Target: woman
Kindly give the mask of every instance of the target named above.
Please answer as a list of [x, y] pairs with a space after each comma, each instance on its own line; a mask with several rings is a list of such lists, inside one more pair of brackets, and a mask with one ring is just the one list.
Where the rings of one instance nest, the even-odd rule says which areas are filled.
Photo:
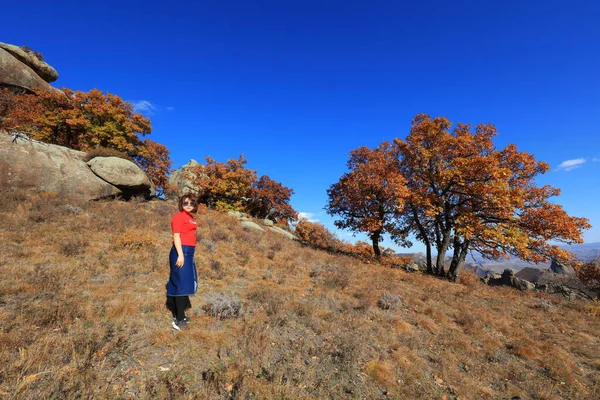
[[171, 223], [173, 238], [173, 245], [169, 255], [170, 269], [170, 279], [166, 286], [167, 292], [167, 306], [173, 315], [172, 327], [179, 331], [188, 329], [189, 318], [185, 314], [185, 310], [192, 307], [188, 296], [197, 293], [197, 274], [194, 259], [197, 223], [192, 215], [197, 212], [198, 205], [194, 196], [187, 194], [179, 199], [179, 212], [173, 216]]

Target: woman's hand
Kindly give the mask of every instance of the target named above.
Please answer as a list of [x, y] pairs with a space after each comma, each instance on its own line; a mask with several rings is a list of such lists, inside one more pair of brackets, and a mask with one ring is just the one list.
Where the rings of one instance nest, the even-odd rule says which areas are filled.
[[175, 265], [179, 268], [183, 267], [184, 263], [184, 256], [179, 254]]

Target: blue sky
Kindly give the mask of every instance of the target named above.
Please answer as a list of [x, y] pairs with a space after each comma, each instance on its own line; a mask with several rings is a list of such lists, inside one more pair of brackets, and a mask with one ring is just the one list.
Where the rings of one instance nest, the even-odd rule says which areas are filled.
[[600, 242], [600, 128], [595, 120], [600, 114], [600, 4], [594, 1], [329, 1], [102, 1], [24, 1], [4, 3], [0, 41], [28, 46], [42, 53], [61, 75], [55, 86], [87, 91], [95, 87], [136, 103], [153, 121], [152, 139], [167, 145], [177, 168], [192, 158], [202, 161], [207, 154], [220, 161], [245, 153], [249, 166], [295, 190], [291, 205], [334, 230], [331, 217], [325, 215], [326, 189], [345, 172], [348, 152], [361, 145], [373, 147], [383, 141], [407, 136], [412, 118], [420, 112], [447, 117], [453, 122], [494, 123], [500, 133], [496, 141], [499, 148], [511, 142], [551, 165], [552, 170], [537, 182], [562, 188], [563, 194], [556, 199], [570, 214], [589, 218], [594, 228], [586, 233], [585, 242]]

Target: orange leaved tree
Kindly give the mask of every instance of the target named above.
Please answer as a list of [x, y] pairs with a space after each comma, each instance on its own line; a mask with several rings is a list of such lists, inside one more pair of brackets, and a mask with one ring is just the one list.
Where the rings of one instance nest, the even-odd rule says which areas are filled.
[[18, 130], [26, 132], [33, 139], [48, 143], [56, 144], [87, 152], [97, 146], [112, 148], [135, 156], [141, 143], [140, 137], [151, 132], [150, 120], [140, 114], [134, 112], [133, 106], [116, 95], [94, 89], [88, 92], [74, 91], [62, 87], [63, 94], [56, 92], [50, 93], [37, 89], [34, 94], [20, 94], [15, 97], [2, 122], [6, 130]]
[[[549, 186], [537, 187], [534, 178], [550, 169], [546, 163], [536, 161], [533, 155], [520, 151], [512, 144], [501, 150], [494, 148], [492, 139], [496, 134], [496, 128], [490, 124], [477, 125], [472, 133], [469, 125], [459, 123], [450, 131], [451, 122], [442, 117], [431, 118], [422, 113], [413, 120], [410, 134], [405, 140], [395, 139], [394, 143], [399, 155], [399, 166], [409, 191], [401, 218], [404, 231], [412, 233], [426, 245], [428, 270], [455, 280], [469, 250], [474, 250], [485, 257], [494, 259], [511, 255], [533, 262], [544, 262], [552, 258], [566, 262], [575, 256], [549, 242], [582, 243], [582, 230], [590, 227], [587, 219], [569, 216], [561, 206], [550, 202], [550, 198], [559, 195], [560, 190]], [[454, 253], [447, 272], [444, 265], [445, 254], [450, 250]], [[432, 262], [431, 251], [433, 246], [437, 251], [436, 263]]]
[[370, 149], [364, 146], [351, 151], [348, 163], [349, 172], [345, 173], [338, 182], [332, 185], [328, 190], [328, 203], [326, 207], [327, 212], [331, 215], [340, 217], [334, 223], [338, 228], [349, 229], [355, 233], [362, 232], [367, 234], [371, 241], [375, 256], [379, 259], [382, 255], [378, 245], [383, 239], [383, 235], [387, 233], [398, 243], [405, 243], [403, 235], [397, 223], [399, 214], [403, 207], [407, 191], [405, 185], [405, 180], [397, 166], [398, 162], [397, 149], [393, 148], [390, 143], [384, 142], [378, 148]]
[[200, 202], [205, 204], [210, 208], [222, 211], [227, 210], [243, 211], [245, 205], [251, 198], [251, 185], [256, 179], [256, 171], [245, 168], [247, 161], [242, 154], [236, 159], [228, 159], [226, 163], [216, 161], [208, 155], [206, 158], [206, 165], [199, 164], [191, 169], [190, 178], [195, 175], [194, 184], [199, 190], [198, 198]]
[[169, 186], [168, 179], [169, 172], [170, 174], [172, 162], [170, 158], [170, 153], [167, 147], [159, 143], [153, 141], [149, 139], [145, 139], [139, 149], [137, 156], [134, 157], [134, 160], [145, 172], [154, 185], [159, 196], [163, 195], [165, 191]]
[[167, 184], [167, 176], [171, 162], [168, 149], [164, 146], [151, 140], [141, 140], [142, 136], [150, 134], [152, 130], [150, 120], [139, 113], [135, 113], [133, 105], [116, 95], [95, 89], [88, 92], [75, 91], [62, 87], [62, 93], [56, 92], [49, 93], [41, 90], [34, 90], [34, 93], [16, 93], [8, 89], [0, 89], [0, 127], [8, 131], [22, 131], [28, 134], [32, 139], [88, 152], [96, 148], [110, 148], [127, 154], [146, 172], [160, 194]]
[[273, 180], [267, 176], [263, 175], [251, 184], [251, 201], [247, 204], [246, 209], [250, 215], [259, 218], [265, 218], [277, 222], [287, 224], [288, 221], [294, 221], [298, 219], [298, 214], [289, 203], [291, 195], [294, 193], [293, 189], [285, 187], [280, 183]]

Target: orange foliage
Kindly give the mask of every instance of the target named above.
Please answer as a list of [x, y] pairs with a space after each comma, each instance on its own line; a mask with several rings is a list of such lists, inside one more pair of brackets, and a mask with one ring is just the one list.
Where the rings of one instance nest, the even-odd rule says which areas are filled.
[[576, 264], [576, 271], [579, 278], [587, 285], [593, 290], [598, 292], [600, 296], [600, 258], [595, 260], [587, 263]]
[[297, 220], [298, 216], [296, 211], [289, 205], [290, 198], [294, 191], [271, 179], [267, 176], [263, 175], [256, 181], [252, 183], [251, 192], [252, 201], [247, 205], [246, 209], [250, 215], [259, 218], [267, 218], [276, 222], [287, 224], [288, 221]]
[[140, 137], [151, 133], [151, 124], [149, 119], [138, 113], [134, 113], [133, 106], [116, 95], [95, 89], [88, 92], [74, 91], [63, 87], [63, 93], [48, 93], [39, 89], [32, 93], [17, 94], [7, 89], [1, 89], [0, 94], [0, 126], [9, 131], [24, 131], [34, 140], [65, 146], [76, 150], [87, 151], [100, 147], [115, 149], [132, 157], [148, 175], [160, 194], [167, 184], [167, 176], [171, 162], [168, 149], [162, 145], [150, 140], [141, 141]]
[[162, 195], [169, 186], [167, 174], [171, 171], [170, 168], [172, 164], [167, 147], [159, 143], [153, 141], [145, 138], [138, 154], [134, 159], [139, 166], [143, 169], [156, 188], [157, 192], [157, 195]]
[[116, 95], [108, 93], [104, 95], [102, 91], [94, 89], [89, 92], [73, 91], [63, 87], [64, 94], [39, 90], [32, 94], [24, 94], [16, 95], [2, 122], [5, 129], [25, 131], [33, 139], [48, 143], [56, 144], [83, 151], [87, 151], [97, 146], [109, 147], [135, 156], [141, 143], [139, 136], [151, 133], [150, 119], [133, 112], [133, 106]]
[[306, 220], [301, 220], [297, 222], [295, 232], [296, 236], [302, 241], [315, 247], [328, 250], [336, 250], [339, 241], [335, 236], [335, 235], [325, 228], [322, 224], [310, 222]]
[[349, 229], [354, 232], [363, 232], [367, 234], [372, 242], [374, 252], [377, 257], [381, 255], [378, 243], [383, 240], [383, 234], [387, 233], [399, 243], [403, 243], [404, 234], [398, 229], [397, 218], [403, 205], [407, 192], [404, 179], [397, 167], [397, 152], [388, 142], [384, 142], [377, 148], [372, 150], [363, 146], [350, 152], [350, 158], [348, 162], [349, 172], [344, 174], [337, 183], [332, 185], [328, 191], [329, 202], [326, 208], [329, 215], [337, 215], [341, 218], [334, 222], [337, 227], [343, 229]]
[[[542, 262], [552, 258], [565, 261], [573, 257], [569, 252], [549, 243], [550, 240], [566, 243], [582, 243], [582, 230], [591, 227], [586, 219], [568, 216], [561, 206], [548, 202], [550, 198], [559, 194], [559, 190], [549, 186], [537, 187], [534, 180], [537, 175], [547, 172], [549, 165], [535, 160], [532, 154], [518, 151], [513, 143], [501, 150], [496, 150], [492, 141], [497, 129], [491, 124], [478, 125], [472, 134], [469, 125], [459, 123], [450, 131], [451, 122], [443, 117], [430, 118], [426, 113], [415, 116], [410, 134], [405, 141], [396, 138], [394, 143], [400, 157], [399, 165], [409, 191], [402, 217], [403, 226], [426, 244], [428, 267], [431, 272], [456, 279], [469, 250], [474, 250], [489, 258], [513, 255], [528, 261]], [[444, 256], [450, 248], [454, 253], [449, 271], [444, 271]], [[431, 261], [431, 246], [437, 248], [438, 256], [435, 265]]]
[[200, 164], [192, 168], [192, 173], [196, 175], [195, 184], [200, 190], [198, 197], [199, 202], [206, 204], [210, 209], [243, 211], [245, 203], [250, 200], [251, 194], [251, 186], [256, 178], [256, 171], [245, 168], [247, 160], [242, 154], [236, 159], [228, 159], [226, 163], [217, 162], [209, 156], [206, 157], [206, 165]]

